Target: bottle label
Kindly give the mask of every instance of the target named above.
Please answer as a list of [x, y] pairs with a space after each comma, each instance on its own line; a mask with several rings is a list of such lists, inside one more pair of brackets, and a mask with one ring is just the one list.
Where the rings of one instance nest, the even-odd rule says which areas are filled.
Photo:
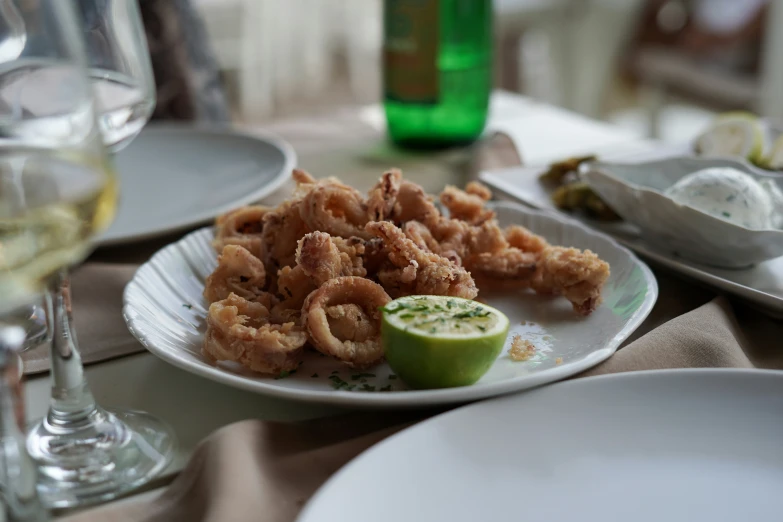
[[384, 27], [384, 87], [386, 99], [412, 103], [436, 104], [438, 100], [439, 90], [439, 74], [437, 65], [439, 34], [439, 0], [385, 0]]

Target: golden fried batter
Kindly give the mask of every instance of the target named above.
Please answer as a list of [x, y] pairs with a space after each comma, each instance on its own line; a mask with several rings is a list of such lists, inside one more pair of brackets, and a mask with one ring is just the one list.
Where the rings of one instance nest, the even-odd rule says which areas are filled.
[[[381, 307], [385, 306], [391, 299], [381, 286], [367, 279], [359, 277], [340, 277], [328, 281], [309, 295], [302, 309], [303, 324], [311, 342], [320, 352], [335, 357], [351, 367], [362, 368], [377, 364], [383, 357], [384, 353], [380, 337]], [[356, 318], [352, 325], [348, 320], [349, 316]], [[356, 312], [356, 308], [360, 308], [360, 313]]]
[[610, 275], [610, 269], [609, 264], [602, 260], [590, 250], [581, 251], [575, 248], [557, 247], [547, 247], [540, 256], [538, 272], [532, 286], [538, 293], [562, 295], [571, 302], [575, 311], [581, 315], [589, 315], [600, 304], [602, 287]]
[[367, 200], [368, 221], [380, 221], [389, 219], [393, 214], [402, 179], [402, 172], [398, 169], [391, 169], [384, 174], [374, 188], [370, 190]]
[[390, 222], [372, 222], [367, 225], [367, 230], [383, 240], [388, 252], [388, 257], [392, 267], [383, 269], [378, 274], [379, 279], [390, 294], [398, 297], [406, 295], [446, 295], [471, 299], [478, 295], [478, 290], [469, 272], [447, 259], [437, 254], [423, 250], [405, 236], [404, 232]]
[[246, 206], [232, 211], [219, 217], [216, 221], [215, 232], [215, 238], [212, 243], [217, 252], [222, 252], [225, 245], [238, 245], [244, 247], [259, 259], [263, 259], [263, 245], [262, 241], [263, 223], [263, 217], [270, 209], [263, 206]]
[[302, 360], [304, 346], [307, 340], [304, 331], [293, 323], [273, 324], [269, 322], [269, 312], [264, 305], [248, 301], [234, 294], [230, 294], [226, 299], [211, 304], [209, 308], [203, 353], [210, 361], [235, 361], [252, 370], [260, 373], [273, 374], [296, 369]]
[[263, 263], [246, 249], [236, 245], [226, 245], [218, 259], [218, 265], [214, 272], [207, 277], [203, 294], [208, 303], [225, 299], [232, 293], [248, 300], [261, 302], [270, 307], [275, 301], [274, 296], [265, 291], [266, 275]]
[[448, 185], [444, 189], [440, 195], [440, 201], [449, 211], [450, 218], [460, 220], [470, 224], [478, 225], [495, 217], [494, 211], [484, 208], [485, 200], [481, 197], [461, 190], [453, 186]]

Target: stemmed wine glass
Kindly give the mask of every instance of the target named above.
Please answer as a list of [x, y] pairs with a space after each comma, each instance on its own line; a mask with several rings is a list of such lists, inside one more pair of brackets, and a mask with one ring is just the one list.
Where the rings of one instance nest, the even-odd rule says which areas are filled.
[[[166, 425], [143, 412], [106, 410], [97, 405], [86, 382], [71, 315], [69, 282], [65, 270], [61, 268], [52, 279], [53, 298], [51, 360], [52, 396], [48, 415], [29, 432], [26, 448], [38, 466], [39, 476], [38, 490], [46, 504], [55, 507], [66, 507], [111, 499], [151, 479], [163, 469], [173, 454], [174, 438]], [[34, 60], [35, 64], [27, 67], [35, 78], [26, 85], [32, 93], [41, 92], [39, 104], [57, 99], [63, 81], [51, 71], [61, 67], [60, 62], [50, 63], [47, 58], [57, 52], [41, 24], [68, 26], [59, 29], [64, 35], [67, 30], [73, 52], [68, 63], [90, 68], [80, 70], [79, 81], [87, 86], [88, 94], [84, 107], [88, 108], [92, 139], [102, 152], [101, 141], [115, 150], [128, 143], [146, 123], [154, 105], [154, 84], [138, 9], [135, 0], [76, 0], [72, 2], [53, 0], [36, 4], [20, 0], [13, 0], [26, 28], [26, 44], [20, 60]], [[107, 176], [101, 213], [102, 225], [86, 236], [81, 258], [90, 250], [88, 240], [107, 225], [113, 216], [117, 190], [115, 178]], [[68, 112], [46, 126], [67, 125], [74, 115]], [[63, 149], [62, 141], [48, 140], [41, 147]], [[72, 139], [71, 125], [63, 129], [64, 140]], [[79, 180], [72, 176], [67, 181], [78, 190]], [[83, 31], [75, 18], [80, 16], [85, 25]], [[60, 17], [63, 10], [68, 11], [68, 17]], [[89, 54], [83, 53], [85, 40]], [[108, 165], [105, 156], [101, 156], [104, 165]], [[31, 107], [21, 106], [20, 113]], [[76, 15], [70, 11], [75, 4]]]

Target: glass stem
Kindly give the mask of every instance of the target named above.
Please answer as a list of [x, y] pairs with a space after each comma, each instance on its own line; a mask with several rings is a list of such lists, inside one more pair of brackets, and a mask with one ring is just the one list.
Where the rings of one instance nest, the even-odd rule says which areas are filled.
[[24, 430], [25, 420], [25, 409], [23, 396], [21, 366], [17, 357], [24, 341], [23, 329], [19, 327], [0, 326], [0, 463], [0, 491], [5, 509], [5, 518], [11, 521], [26, 522], [49, 520], [48, 515], [37, 494], [36, 485], [37, 476], [36, 467], [26, 450]]
[[76, 337], [72, 324], [70, 290], [70, 282], [66, 270], [61, 270], [53, 282], [51, 315], [52, 339], [50, 351], [52, 392], [50, 407], [47, 416], [48, 423], [52, 426], [65, 426], [76, 427], [76, 425], [89, 422], [98, 408], [84, 376], [84, 371]]

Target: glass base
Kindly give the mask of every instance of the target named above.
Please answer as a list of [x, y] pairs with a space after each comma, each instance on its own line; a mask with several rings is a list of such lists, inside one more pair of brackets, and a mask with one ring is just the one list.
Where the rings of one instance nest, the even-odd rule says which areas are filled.
[[27, 438], [27, 449], [38, 468], [39, 479], [38, 491], [43, 503], [52, 508], [82, 506], [115, 498], [149, 481], [159, 474], [170, 462], [175, 449], [175, 438], [170, 428], [159, 420], [143, 412], [131, 411], [108, 411], [97, 408], [79, 424], [58, 425], [45, 418], [33, 427]]

